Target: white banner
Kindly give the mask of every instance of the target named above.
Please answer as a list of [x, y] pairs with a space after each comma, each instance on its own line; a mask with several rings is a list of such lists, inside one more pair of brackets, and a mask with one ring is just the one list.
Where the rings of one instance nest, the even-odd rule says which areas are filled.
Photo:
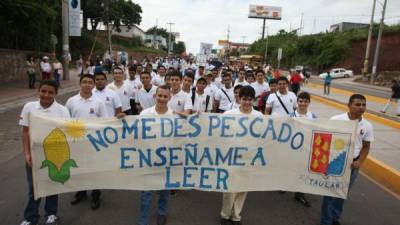
[[61, 193], [81, 190], [102, 189], [155, 190], [166, 189], [192, 189], [223, 192], [285, 190], [346, 198], [351, 170], [353, 143], [357, 123], [350, 121], [307, 120], [299, 118], [280, 118], [241, 116], [214, 114], [193, 115], [187, 119], [176, 117], [149, 117], [129, 116], [123, 119], [99, 119], [93, 120], [57, 119], [34, 116], [30, 118], [35, 198]]
[[200, 55], [209, 56], [211, 53], [212, 48], [213, 44], [209, 43], [200, 43]]
[[81, 0], [68, 0], [69, 6], [69, 36], [81, 36], [81, 14], [80, 16], [81, 10]]

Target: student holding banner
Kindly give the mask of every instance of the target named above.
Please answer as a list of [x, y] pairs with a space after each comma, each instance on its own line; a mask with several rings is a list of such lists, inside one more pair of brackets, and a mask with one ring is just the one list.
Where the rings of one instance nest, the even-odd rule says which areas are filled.
[[[39, 87], [39, 101], [29, 102], [25, 104], [21, 113], [19, 123], [22, 127], [22, 139], [25, 158], [26, 166], [25, 165], [28, 184], [28, 202], [24, 212], [24, 220], [20, 225], [34, 225], [38, 223], [40, 217], [38, 213], [41, 199], [35, 200], [34, 197], [32, 171], [32, 161], [29, 128], [30, 124], [29, 117], [30, 114], [44, 115], [48, 117], [71, 118], [67, 108], [61, 105], [55, 101], [55, 96], [57, 95], [58, 85], [56, 81], [52, 80], [43, 80]], [[53, 195], [45, 198], [46, 224], [56, 224], [57, 220], [58, 202], [58, 195]]]
[[[358, 175], [358, 171], [367, 157], [370, 149], [370, 145], [374, 140], [374, 135], [373, 128], [372, 124], [363, 117], [363, 115], [366, 110], [366, 99], [363, 95], [357, 94], [353, 94], [350, 98], [348, 104], [348, 112], [331, 117], [331, 120], [349, 120], [358, 121], [358, 125], [353, 155], [353, 162], [351, 165], [351, 174], [350, 178], [349, 191], [352, 186]], [[340, 220], [343, 209], [344, 199], [326, 196], [324, 196], [322, 204], [321, 216], [320, 225], [341, 225]]]
[[222, 79], [224, 86], [217, 91], [214, 97], [214, 106], [213, 111], [217, 113], [223, 113], [231, 109], [231, 106], [234, 100], [234, 92], [232, 86], [232, 78], [230, 73], [225, 73], [222, 77]]
[[[166, 115], [174, 115], [173, 110], [168, 107], [168, 103], [171, 98], [171, 92], [168, 85], [162, 85], [157, 88], [155, 95], [155, 106], [145, 109], [139, 115], [149, 115], [153, 116]], [[151, 210], [152, 199], [155, 192], [153, 191], [141, 191], [141, 199], [140, 212], [138, 224], [141, 225], [148, 225], [149, 223], [150, 212]], [[170, 190], [159, 190], [158, 208], [157, 225], [163, 225], [166, 223], [167, 215], [167, 210], [170, 193]]]
[[297, 107], [297, 99], [296, 95], [292, 92], [288, 91], [288, 79], [285, 77], [280, 77], [278, 80], [278, 91], [273, 94], [270, 94], [268, 98], [266, 103], [265, 114], [269, 115], [270, 114], [273, 116], [289, 116]]
[[[83, 74], [80, 79], [80, 92], [76, 95], [72, 97], [67, 100], [66, 106], [70, 113], [72, 118], [98, 118], [107, 117], [107, 112], [104, 103], [97, 98], [93, 97], [92, 91], [95, 81], [93, 76], [89, 74]], [[100, 197], [101, 193], [100, 190], [93, 190], [91, 196], [92, 196], [91, 207], [94, 211], [100, 207]], [[76, 193], [74, 198], [71, 202], [72, 206], [79, 203], [86, 198], [86, 191], [80, 191]], [[120, 69], [121, 73], [124, 72]]]
[[175, 70], [170, 73], [171, 89], [171, 98], [168, 103], [168, 107], [174, 111], [174, 113], [184, 117], [190, 115], [193, 107], [192, 104], [189, 94], [185, 92], [181, 89], [182, 81], [182, 76], [180, 72]]
[[[221, 217], [220, 221], [220, 225], [241, 225], [241, 216], [240, 214], [244, 204], [248, 192], [238, 192], [236, 193], [223, 193], [222, 206], [220, 215]], [[253, 109], [253, 103], [255, 99], [255, 90], [250, 86], [245, 86], [240, 89], [239, 95], [240, 99], [240, 104], [239, 108], [233, 109], [223, 113], [226, 114], [238, 115], [242, 114], [262, 117], [263, 115], [262, 113]]]

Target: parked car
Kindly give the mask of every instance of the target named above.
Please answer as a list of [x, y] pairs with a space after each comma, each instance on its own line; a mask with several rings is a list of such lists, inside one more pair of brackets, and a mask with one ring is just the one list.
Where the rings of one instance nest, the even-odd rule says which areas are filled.
[[[351, 70], [347, 70], [343, 68], [335, 68], [331, 70], [330, 69], [330, 74], [332, 78], [348, 78], [353, 76], [353, 72]], [[318, 76], [322, 79], [324, 79], [327, 75], [327, 73], [322, 73]]]
[[310, 78], [311, 74], [311, 68], [307, 66], [297, 65], [299, 66], [295, 66], [295, 68], [291, 70], [296, 71], [298, 71], [302, 73], [306, 78]]

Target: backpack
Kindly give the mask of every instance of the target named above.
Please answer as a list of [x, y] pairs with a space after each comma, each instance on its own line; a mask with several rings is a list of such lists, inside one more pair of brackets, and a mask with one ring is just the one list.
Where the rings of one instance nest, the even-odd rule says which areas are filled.
[[[192, 88], [192, 94], [191, 98], [192, 102], [192, 105], [194, 105], [196, 93], [196, 88], [194, 88], [196, 87]], [[208, 95], [206, 95], [206, 106], [205, 111], [206, 113], [208, 109], [208, 105], [210, 100], [210, 96]]]

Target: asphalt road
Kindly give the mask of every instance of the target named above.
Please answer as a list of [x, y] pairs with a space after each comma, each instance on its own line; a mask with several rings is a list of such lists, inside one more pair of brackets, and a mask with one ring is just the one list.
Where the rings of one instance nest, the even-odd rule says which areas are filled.
[[[372, 88], [369, 86], [357, 85], [353, 85], [350, 83], [346, 83], [342, 81], [344, 79], [333, 79], [331, 85], [331, 87], [337, 88], [349, 91], [366, 95], [369, 95], [384, 98], [389, 98], [391, 94], [391, 92], [389, 91], [383, 90], [379, 88]], [[310, 82], [319, 84], [323, 84], [323, 80], [322, 80], [317, 77], [311, 77]]]
[[[22, 220], [23, 210], [26, 204], [27, 192], [27, 185], [25, 180], [24, 161], [21, 148], [21, 129], [17, 124], [21, 106], [5, 108], [0, 114], [0, 141], [0, 225], [19, 224]], [[311, 204], [311, 208], [306, 208], [294, 201], [292, 193], [280, 194], [276, 192], [253, 192], [248, 195], [243, 211], [243, 225], [315, 225], [319, 224], [321, 196], [307, 195]], [[105, 190], [102, 197], [103, 203], [101, 208], [95, 212], [90, 209], [89, 200], [76, 206], [71, 206], [69, 203], [73, 196], [72, 192], [60, 195], [59, 208], [60, 224], [77, 225], [83, 224], [88, 225], [97, 224], [102, 225], [137, 224], [139, 205], [139, 192], [135, 191]], [[400, 201], [364, 177], [360, 175], [353, 188], [349, 199], [346, 201], [342, 224], [353, 225], [398, 225], [400, 220]], [[169, 215], [167, 225], [218, 225], [221, 202], [221, 193], [191, 191], [181, 192], [170, 200]], [[63, 103], [70, 94], [58, 97], [59, 102]], [[156, 211], [153, 209], [151, 225], [155, 224]], [[317, 103], [313, 105], [315, 110], [320, 107]], [[156, 200], [152, 200], [155, 207]]]

